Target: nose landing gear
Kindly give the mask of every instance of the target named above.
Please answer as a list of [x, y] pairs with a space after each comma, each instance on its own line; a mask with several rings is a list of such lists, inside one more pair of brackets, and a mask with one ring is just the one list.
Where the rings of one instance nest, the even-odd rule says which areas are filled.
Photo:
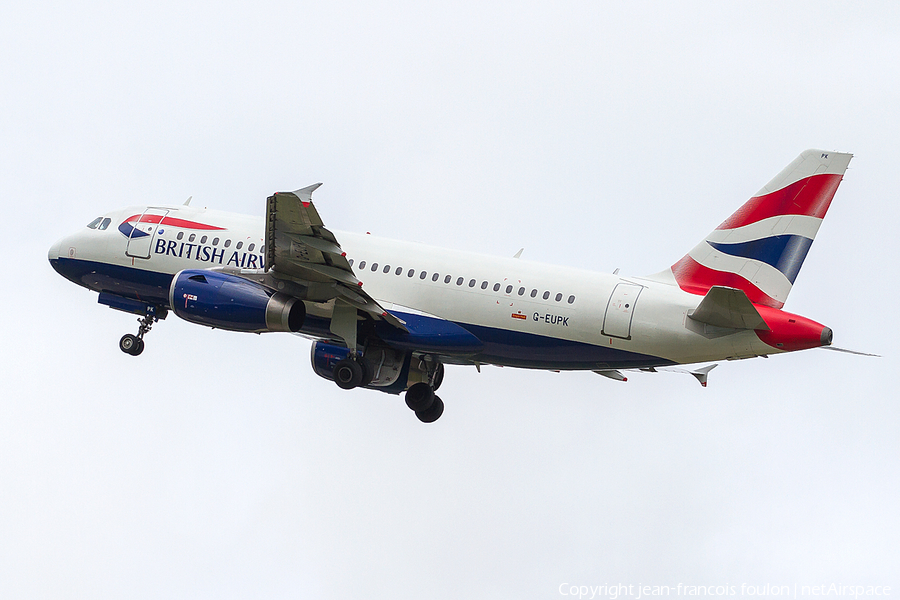
[[145, 334], [149, 332], [153, 324], [160, 319], [154, 314], [148, 314], [137, 321], [140, 323], [138, 335], [126, 334], [119, 340], [119, 349], [128, 354], [134, 356], [140, 355], [144, 349], [144, 343], [143, 338]]

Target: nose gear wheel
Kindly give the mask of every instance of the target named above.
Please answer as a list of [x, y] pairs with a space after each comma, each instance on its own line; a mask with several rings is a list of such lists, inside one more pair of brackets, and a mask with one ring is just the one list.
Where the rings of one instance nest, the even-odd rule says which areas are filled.
[[158, 321], [158, 317], [152, 314], [149, 314], [138, 320], [139, 328], [138, 335], [126, 334], [119, 340], [119, 348], [125, 353], [134, 356], [138, 356], [143, 352], [145, 345], [143, 339], [144, 335], [149, 332], [154, 322]]

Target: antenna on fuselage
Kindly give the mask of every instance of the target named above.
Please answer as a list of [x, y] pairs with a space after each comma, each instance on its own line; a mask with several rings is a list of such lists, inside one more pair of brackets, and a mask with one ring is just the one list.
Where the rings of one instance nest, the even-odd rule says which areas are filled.
[[523, 246], [513, 257], [517, 259], [520, 258], [524, 250], [524, 248]]
[[190, 197], [182, 204], [185, 206], [189, 206], [192, 199], [192, 196], [188, 196]]

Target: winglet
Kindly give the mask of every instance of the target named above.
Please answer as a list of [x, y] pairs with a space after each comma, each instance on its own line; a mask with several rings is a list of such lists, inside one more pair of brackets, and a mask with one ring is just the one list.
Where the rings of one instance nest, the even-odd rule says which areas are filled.
[[615, 380], [620, 381], [627, 382], [627, 377], [624, 376], [624, 374], [617, 370], [611, 370], [608, 369], [604, 370], [594, 370], [593, 372], [599, 375]]
[[689, 373], [695, 377], [703, 388], [707, 387], [708, 380], [708, 376], [709, 372], [717, 366], [717, 364], [713, 364], [701, 368], [689, 371]]
[[695, 369], [690, 370], [677, 367], [662, 367], [643, 369], [642, 370], [652, 371], [653, 372], [664, 371], [689, 374], [696, 378], [703, 388], [707, 387], [708, 373], [718, 366], [716, 363]]
[[292, 192], [295, 195], [305, 204], [311, 202], [311, 196], [313, 192], [323, 185], [321, 182], [320, 182]]

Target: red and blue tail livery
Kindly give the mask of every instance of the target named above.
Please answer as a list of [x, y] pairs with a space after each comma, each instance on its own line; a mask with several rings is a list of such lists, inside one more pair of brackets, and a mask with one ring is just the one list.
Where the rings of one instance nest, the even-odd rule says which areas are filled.
[[812, 150], [803, 153], [671, 268], [680, 289], [695, 294], [706, 294], [712, 286], [718, 285], [742, 289], [753, 303], [778, 308], [783, 306], [850, 161], [852, 154]]
[[54, 269], [69, 280], [98, 293], [99, 302], [117, 310], [141, 315], [139, 332], [122, 336], [118, 347], [128, 355], [138, 356], [151, 326], [171, 313], [191, 323], [238, 332], [279, 332], [311, 338], [312, 371], [345, 389], [360, 388], [404, 396], [406, 404], [422, 422], [431, 423], [442, 415], [445, 403], [435, 394], [443, 379], [445, 365], [476, 367], [490, 365], [549, 370], [587, 370], [617, 381], [626, 381], [624, 370], [689, 372], [705, 387], [714, 364], [685, 369], [678, 365], [757, 357], [830, 346], [833, 330], [816, 321], [782, 310], [852, 155], [808, 149], [667, 271], [644, 277], [592, 272], [537, 263], [514, 257], [493, 257], [327, 229], [310, 196], [321, 184], [268, 196], [263, 216], [254, 217], [181, 206], [138, 206], [112, 211], [55, 244], [47, 254]]

